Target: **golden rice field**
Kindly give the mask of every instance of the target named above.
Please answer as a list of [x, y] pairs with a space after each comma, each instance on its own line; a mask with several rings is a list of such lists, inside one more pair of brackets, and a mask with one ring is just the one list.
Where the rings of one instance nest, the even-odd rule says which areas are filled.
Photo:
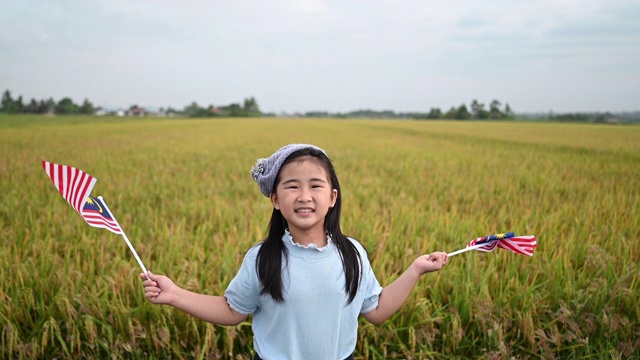
[[221, 295], [239, 266], [245, 251], [265, 236], [271, 204], [260, 192], [248, 173], [258, 157], [266, 157], [285, 144], [295, 142], [313, 143], [325, 149], [333, 160], [343, 189], [343, 231], [366, 245], [379, 281], [384, 285], [393, 281], [418, 255], [439, 250], [451, 252], [482, 235], [512, 231], [519, 235], [536, 235], [539, 245], [533, 258], [498, 250], [491, 253], [472, 251], [455, 256], [441, 272], [425, 274], [401, 310], [380, 327], [361, 321], [356, 359], [640, 359], [639, 261], [640, 257], [640, 126], [627, 126], [517, 122], [481, 122], [274, 119], [160, 119], [9, 117], [0, 117], [0, 358], [250, 359], [253, 353], [250, 323], [228, 328], [201, 322], [171, 307], [153, 305], [144, 299], [138, 275], [141, 270], [121, 236], [88, 226], [61, 197], [41, 167], [41, 160], [78, 167], [99, 179], [92, 194], [104, 197], [149, 271], [170, 275], [179, 285], [195, 291]]

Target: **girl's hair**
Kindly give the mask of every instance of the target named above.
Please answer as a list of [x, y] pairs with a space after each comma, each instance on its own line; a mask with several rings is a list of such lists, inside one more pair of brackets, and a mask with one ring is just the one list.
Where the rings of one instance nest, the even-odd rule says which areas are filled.
[[[361, 277], [362, 265], [362, 259], [354, 244], [342, 233], [340, 225], [341, 205], [341, 194], [339, 182], [334, 168], [329, 158], [321, 151], [311, 148], [306, 148], [294, 152], [284, 161], [280, 169], [286, 165], [304, 156], [309, 156], [325, 169], [329, 177], [332, 188], [338, 191], [337, 199], [333, 207], [329, 209], [324, 222], [324, 227], [339, 251], [345, 276], [345, 291], [348, 296], [348, 303], [352, 302], [356, 295]], [[262, 285], [261, 295], [268, 294], [278, 303], [284, 302], [282, 272], [282, 257], [288, 263], [288, 250], [281, 239], [287, 227], [287, 222], [280, 211], [274, 208], [269, 225], [268, 234], [258, 252], [256, 263], [257, 272]], [[279, 172], [272, 191], [275, 191], [280, 179]]]

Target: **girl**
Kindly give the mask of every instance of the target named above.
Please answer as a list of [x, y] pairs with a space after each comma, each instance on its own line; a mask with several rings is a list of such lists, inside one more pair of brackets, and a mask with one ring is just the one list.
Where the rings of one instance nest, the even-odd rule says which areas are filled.
[[356, 344], [359, 314], [373, 324], [380, 324], [398, 310], [423, 274], [441, 269], [448, 261], [447, 253], [438, 252], [418, 257], [406, 271], [391, 284], [383, 289], [379, 284], [368, 261], [367, 252], [359, 242], [342, 234], [340, 225], [341, 199], [340, 186], [333, 165], [323, 150], [313, 145], [291, 144], [280, 149], [267, 159], [259, 159], [251, 172], [262, 193], [272, 201], [273, 209], [267, 239], [248, 250], [238, 273], [228, 286], [223, 296], [213, 296], [194, 293], [181, 288], [166, 276], [141, 273], [146, 299], [156, 304], [169, 304], [205, 321], [222, 325], [237, 325], [253, 313], [252, 327], [254, 336], [255, 359], [352, 359]]

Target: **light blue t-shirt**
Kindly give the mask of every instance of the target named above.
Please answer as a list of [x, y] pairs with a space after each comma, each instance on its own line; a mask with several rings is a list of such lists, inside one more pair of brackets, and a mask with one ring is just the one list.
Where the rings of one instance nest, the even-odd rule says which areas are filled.
[[361, 282], [354, 300], [348, 305], [348, 297], [345, 291], [345, 278], [341, 258], [337, 248], [330, 238], [327, 245], [317, 249], [313, 244], [309, 247], [304, 247], [294, 242], [290, 234], [286, 232], [282, 239], [289, 252], [288, 263], [288, 271], [283, 271], [284, 303], [277, 304], [269, 295], [260, 295], [261, 286], [256, 269], [256, 259], [260, 244], [248, 250], [239, 272], [226, 289], [225, 296], [230, 308], [242, 314], [253, 314], [254, 349], [262, 359], [307, 359], [312, 360], [343, 359], [352, 354], [356, 347], [359, 314], [370, 312], [378, 306], [378, 298], [382, 290], [372, 270], [365, 250], [356, 240], [350, 239], [359, 251], [363, 265]]

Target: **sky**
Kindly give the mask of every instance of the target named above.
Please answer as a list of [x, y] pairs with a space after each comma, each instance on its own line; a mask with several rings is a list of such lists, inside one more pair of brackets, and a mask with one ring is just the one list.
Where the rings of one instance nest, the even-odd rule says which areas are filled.
[[0, 91], [10, 90], [13, 97], [41, 99], [71, 97], [77, 104], [88, 98], [94, 105], [109, 108], [127, 108], [132, 105], [181, 109], [195, 101], [202, 106], [241, 103], [245, 98], [254, 97], [263, 112], [288, 113], [314, 111], [345, 112], [362, 109], [427, 112], [436, 106], [444, 111], [477, 100], [487, 106], [494, 98], [518, 113], [640, 111], [640, 0], [487, 0], [483, 1], [387, 0], [268, 0], [134, 1], [0, 0]]

